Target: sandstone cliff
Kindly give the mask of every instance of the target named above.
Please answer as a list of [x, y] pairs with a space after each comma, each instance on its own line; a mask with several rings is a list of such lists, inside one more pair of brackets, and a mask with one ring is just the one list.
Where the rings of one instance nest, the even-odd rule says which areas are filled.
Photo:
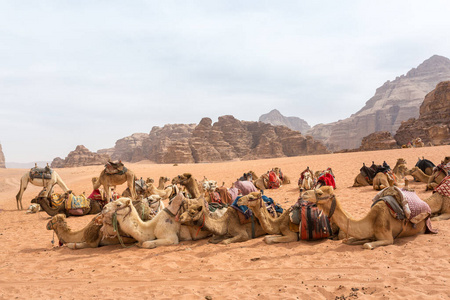
[[[203, 118], [198, 125], [170, 124], [163, 127], [154, 127], [148, 135], [143, 134], [138, 136], [134, 135], [117, 141], [111, 156], [115, 159], [133, 162], [145, 159], [160, 163], [195, 163], [253, 159], [328, 153], [326, 147], [320, 142], [315, 140], [311, 137], [304, 137], [298, 131], [294, 131], [284, 126], [275, 126], [260, 122], [252, 122], [240, 121], [231, 116], [223, 116], [218, 118], [218, 122], [213, 124], [211, 118]], [[104, 153], [112, 150], [105, 149]]]
[[278, 110], [274, 109], [268, 113], [260, 116], [259, 121], [262, 122], [271, 124], [276, 126], [280, 125], [285, 126], [293, 130], [300, 131], [303, 135], [312, 127], [304, 120], [300, 118], [296, 117], [286, 117], [281, 114]]
[[86, 147], [82, 145], [78, 145], [74, 151], [70, 152], [68, 156], [64, 160], [58, 157], [53, 160], [51, 164], [51, 168], [75, 167], [83, 166], [96, 165], [102, 165], [106, 163], [110, 159], [109, 155], [105, 154], [100, 154], [89, 151]]
[[330, 150], [351, 149], [359, 147], [363, 137], [378, 131], [387, 131], [394, 134], [400, 126], [402, 121], [419, 116], [419, 107], [423, 100], [424, 96], [434, 88], [436, 84], [444, 80], [450, 80], [450, 60], [441, 56], [434, 55], [415, 68], [411, 70], [405, 75], [398, 77], [392, 81], [387, 81], [384, 85], [377, 89], [375, 94], [372, 98], [368, 100], [363, 108], [349, 118], [328, 124], [320, 124], [313, 127], [308, 133], [315, 138], [324, 142]]
[[431, 143], [434, 145], [450, 144], [450, 81], [445, 81], [438, 84], [434, 90], [427, 94], [420, 108], [420, 114], [417, 119], [413, 118], [407, 121], [402, 123], [395, 136], [395, 138], [398, 144], [406, 144], [416, 137], [420, 137], [425, 144]]
[[376, 132], [369, 135], [363, 138], [362, 141], [361, 145], [359, 149], [361, 151], [368, 151], [377, 150], [392, 149], [399, 148], [399, 146], [396, 141], [393, 137], [390, 132], [386, 131], [382, 131], [380, 132]]
[[6, 168], [5, 163], [5, 158], [4, 154], [2, 150], [2, 146], [0, 143], [0, 168]]

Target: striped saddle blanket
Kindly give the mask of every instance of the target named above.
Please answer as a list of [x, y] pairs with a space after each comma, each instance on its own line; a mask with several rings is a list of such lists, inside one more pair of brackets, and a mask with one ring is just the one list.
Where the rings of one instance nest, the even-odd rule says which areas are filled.
[[86, 196], [82, 194], [83, 195], [75, 196], [73, 193], [69, 194], [67, 199], [66, 202], [66, 209], [70, 210], [72, 209], [85, 208], [89, 208], [90, 206], [90, 202], [86, 197]]

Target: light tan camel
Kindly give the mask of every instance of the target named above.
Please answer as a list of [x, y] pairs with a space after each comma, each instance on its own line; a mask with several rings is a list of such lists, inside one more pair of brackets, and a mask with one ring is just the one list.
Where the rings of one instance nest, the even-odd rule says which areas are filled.
[[431, 210], [431, 212], [433, 216], [431, 220], [436, 221], [442, 220], [446, 220], [450, 219], [450, 197], [448, 197], [437, 192], [435, 192], [426, 199], [422, 200], [424, 201], [430, 206]]
[[[217, 219], [213, 219], [208, 212], [208, 208], [205, 208], [204, 202], [199, 201], [195, 204], [191, 204], [188, 208], [180, 217], [180, 223], [190, 225], [196, 224], [197, 225], [201, 224], [204, 228], [215, 235], [215, 236], [208, 241], [211, 243], [217, 243], [228, 244], [238, 242], [243, 242], [253, 238], [261, 236], [266, 233], [256, 219], [254, 219], [254, 223], [241, 224], [237, 210], [229, 206], [223, 216]], [[242, 197], [253, 199], [256, 198], [261, 194], [258, 192], [254, 192]], [[252, 230], [252, 225], [254, 229]]]
[[444, 171], [437, 169], [429, 178], [427, 184], [426, 190], [432, 190], [438, 186], [447, 175]]
[[175, 184], [167, 186], [165, 189], [161, 190], [157, 188], [152, 184], [154, 183], [147, 183], [147, 189], [144, 194], [145, 199], [146, 198], [152, 195], [156, 195], [160, 196], [162, 200], [171, 198], [180, 192], [178, 188]]
[[116, 214], [118, 223], [122, 231], [136, 239], [139, 247], [151, 249], [160, 246], [178, 244], [180, 240], [195, 240], [205, 238], [211, 235], [209, 232], [200, 230], [198, 226], [182, 226], [177, 218], [178, 214], [184, 212], [183, 205], [184, 198], [182, 194], [178, 194], [172, 201], [168, 208], [166, 208], [155, 216], [151, 221], [144, 222], [140, 219], [133, 205], [130, 198], [121, 198], [113, 202], [107, 204], [104, 208], [102, 214], [107, 215], [111, 215]]
[[418, 138], [413, 139], [412, 144], [413, 147], [424, 147], [424, 144], [420, 137], [416, 137]]
[[424, 220], [415, 224], [408, 222], [405, 224], [401, 221], [394, 218], [389, 211], [388, 207], [384, 201], [380, 201], [373, 206], [365, 217], [359, 220], [353, 219], [348, 212], [343, 209], [339, 201], [334, 194], [332, 187], [324, 186], [316, 190], [306, 191], [303, 195], [303, 199], [307, 201], [316, 203], [319, 208], [323, 210], [325, 214], [329, 215], [333, 198], [336, 202], [336, 207], [331, 219], [340, 229], [352, 238], [347, 241], [348, 244], [363, 244], [364, 249], [373, 249], [379, 246], [392, 245], [396, 238], [411, 236], [425, 232], [426, 228], [426, 222]]
[[405, 174], [402, 174], [405, 172], [405, 168], [407, 172], [407, 169], [406, 164], [407, 164], [405, 159], [401, 158], [399, 158], [396, 163], [396, 164], [392, 170], [394, 174], [395, 173], [401, 175], [404, 177]]
[[394, 176], [394, 178], [392, 178], [386, 174], [382, 172], [377, 173], [374, 178], [373, 181], [373, 189], [377, 190], [381, 190], [387, 187], [395, 185], [396, 186], [400, 183], [404, 181], [404, 177], [408, 174], [408, 170], [406, 166], [407, 165], [401, 164], [397, 166], [396, 171], [398, 172], [391, 172]]
[[135, 179], [136, 181], [135, 175], [129, 168], [122, 174], [107, 174], [104, 168], [101, 173], [99, 177], [95, 177], [91, 180], [93, 180], [93, 186], [94, 190], [97, 189], [102, 185], [106, 194], [106, 199], [109, 201], [111, 198], [111, 194], [110, 187], [113, 187], [117, 185], [120, 185], [126, 182], [132, 196], [131, 198], [136, 199], [137, 197], [135, 186]]
[[309, 172], [305, 172], [303, 175], [303, 179], [300, 184], [299, 187], [300, 192], [302, 192], [306, 190], [310, 190], [314, 188], [313, 172], [311, 171]]
[[170, 181], [170, 178], [163, 176], [162, 175], [159, 179], [158, 186], [157, 188], [160, 190], [164, 190], [165, 188], [165, 183]]
[[69, 189], [56, 171], [53, 170], [51, 174], [51, 178], [49, 179], [35, 178], [31, 179], [30, 174], [30, 170], [22, 176], [20, 182], [20, 188], [18, 194], [16, 195], [17, 209], [22, 210], [23, 209], [22, 204], [22, 198], [23, 194], [27, 187], [28, 183], [30, 183], [36, 186], [44, 187], [45, 191], [43, 197], [47, 198], [52, 192], [54, 185], [59, 185], [65, 193], [70, 190]]
[[[290, 209], [285, 209], [279, 217], [275, 218], [268, 212], [261, 197], [257, 198], [247, 198], [241, 197], [236, 204], [241, 205], [246, 205], [253, 211], [255, 215], [258, 219], [264, 231], [269, 235], [264, 237], [264, 241], [268, 244], [279, 243], [285, 243], [297, 241], [299, 237], [299, 233], [295, 232], [290, 229]], [[332, 225], [333, 232], [337, 232], [338, 230], [337, 226]]]
[[[120, 242], [118, 237], [112, 238], [104, 237], [101, 229], [103, 225], [102, 219], [102, 215], [97, 215], [82, 229], [74, 231], [68, 226], [65, 215], [59, 214], [52, 217], [52, 218], [47, 224], [47, 230], [54, 230], [59, 240], [60, 245], [65, 244], [70, 248], [73, 249], [94, 248], [102, 246], [119, 244]], [[128, 244], [136, 242], [133, 238], [123, 236], [122, 241]]]
[[428, 183], [430, 176], [424, 173], [421, 169], [417, 167], [414, 167], [405, 174], [413, 177], [415, 181], [423, 182], [424, 183]]

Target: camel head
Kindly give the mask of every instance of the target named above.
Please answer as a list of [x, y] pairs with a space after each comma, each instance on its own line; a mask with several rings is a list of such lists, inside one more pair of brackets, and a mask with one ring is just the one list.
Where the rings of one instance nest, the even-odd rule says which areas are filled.
[[397, 161], [396, 166], [403, 164], [406, 165], [407, 164], [405, 159], [401, 158], [400, 157]]
[[146, 184], [153, 184], [154, 183], [154, 179], [150, 178], [147, 178], [146, 180]]
[[189, 207], [180, 215], [179, 219], [181, 224], [193, 225], [193, 223], [197, 222], [203, 215], [204, 210], [206, 210], [204, 206], [200, 203], [196, 203], [189, 205]]
[[182, 175], [178, 175], [178, 176], [173, 178], [172, 180], [172, 184], [177, 184], [186, 185], [192, 178], [192, 174], [190, 173], [183, 173]]
[[316, 189], [305, 191], [302, 196], [302, 199], [309, 202], [317, 203], [318, 205], [322, 203], [327, 202], [333, 198], [334, 196], [334, 191], [332, 186], [323, 186], [317, 189]]
[[203, 181], [202, 186], [205, 191], [215, 191], [215, 190], [217, 187], [217, 181], [212, 180], [208, 180], [205, 178], [206, 180]]
[[63, 214], [58, 214], [54, 216], [53, 216], [46, 226], [47, 230], [56, 230], [58, 226], [62, 226], [67, 227], [66, 218], [67, 217]]
[[99, 177], [92, 177], [91, 182], [92, 180], [93, 188], [94, 190], [99, 188], [101, 184], [100, 185]]
[[124, 197], [116, 200], [105, 205], [102, 211], [102, 215], [105, 217], [112, 217], [113, 213], [117, 213], [117, 215], [121, 215], [124, 216], [130, 213], [132, 204], [132, 200], [129, 198]]
[[163, 176], [162, 176], [158, 179], [161, 181], [164, 183], [165, 183], [171, 180], [170, 179], [170, 178]]
[[404, 175], [406, 175], [404, 176], [408, 175], [412, 176], [414, 172], [415, 173], [419, 168], [418, 167], [414, 167], [411, 169], [406, 171]]
[[261, 199], [261, 193], [259, 192], [253, 192], [243, 196], [238, 200], [237, 205], [242, 206], [240, 205], [245, 205], [249, 207], [255, 207], [256, 205], [260, 205], [260, 203], [259, 201], [255, 201]]

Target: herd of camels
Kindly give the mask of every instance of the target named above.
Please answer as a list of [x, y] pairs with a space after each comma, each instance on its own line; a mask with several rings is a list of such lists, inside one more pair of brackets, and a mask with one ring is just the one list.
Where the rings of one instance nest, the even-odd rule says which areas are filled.
[[[346, 244], [361, 245], [366, 249], [393, 244], [395, 239], [433, 231], [430, 220], [445, 220], [450, 218], [450, 157], [446, 157], [438, 167], [424, 166], [407, 169], [405, 159], [399, 159], [394, 168], [370, 176], [368, 170], [377, 168], [364, 166], [355, 178], [354, 187], [371, 185], [379, 192], [377, 196], [381, 201], [374, 202], [366, 216], [358, 220], [351, 217], [342, 206], [331, 185], [319, 180], [326, 175], [334, 177], [331, 169], [315, 173], [308, 168], [301, 174], [298, 184], [300, 195], [298, 204], [280, 211], [274, 211], [274, 203], [270, 208], [263, 193], [265, 189], [291, 183], [278, 167], [260, 176], [250, 171], [236, 181], [231, 188], [219, 187], [216, 181], [206, 179], [196, 180], [191, 173], [181, 174], [171, 180], [163, 175], [156, 186], [154, 179], [138, 180], [132, 171], [124, 167], [122, 163], [109, 163], [99, 176], [92, 179], [94, 192], [100, 190], [99, 198], [88, 197], [88, 205], [74, 215], [95, 214], [94, 218], [81, 230], [74, 231], [67, 225], [66, 218], [74, 213], [67, 205], [71, 192], [56, 171], [48, 170], [47, 178], [34, 178], [29, 172], [22, 177], [19, 191], [16, 197], [18, 210], [22, 209], [21, 198], [28, 183], [44, 187], [42, 191], [32, 202], [37, 204], [52, 217], [46, 228], [55, 232], [61, 244], [73, 249], [88, 248], [121, 243], [124, 247], [128, 244], [146, 248], [177, 244], [181, 241], [188, 241], [209, 238], [209, 242], [227, 244], [246, 241], [262, 235], [267, 244], [291, 242], [301, 240], [302, 221], [317, 227], [316, 220], [309, 220], [304, 215], [299, 223], [293, 223], [293, 211], [303, 206], [317, 209], [325, 214], [329, 228], [327, 238], [342, 239]], [[426, 189], [434, 191], [427, 199], [421, 200], [408, 187], [407, 175], [426, 184]], [[55, 184], [59, 185], [64, 192], [59, 198], [61, 204], [57, 207], [52, 201], [53, 197], [52, 191]], [[114, 188], [126, 182], [128, 187], [120, 197], [115, 194]], [[410, 212], [410, 207], [422, 207], [420, 212]], [[401, 212], [393, 211], [394, 206], [401, 207]], [[167, 207], [162, 203], [166, 199], [170, 200]], [[412, 200], [421, 202], [411, 205]], [[242, 206], [249, 210], [241, 211]], [[376, 166], [382, 169], [387, 166]]]

